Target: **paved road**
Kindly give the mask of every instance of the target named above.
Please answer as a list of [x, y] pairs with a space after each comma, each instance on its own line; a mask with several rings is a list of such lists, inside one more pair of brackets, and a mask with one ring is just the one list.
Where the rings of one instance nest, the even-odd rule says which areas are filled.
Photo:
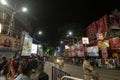
[[[102, 69], [96, 68], [96, 70], [99, 74], [100, 78], [100, 80], [120, 80], [120, 70], [106, 69], [100, 68]], [[66, 72], [71, 74], [71, 76], [81, 78], [83, 78], [83, 74], [82, 67], [80, 66], [73, 65], [69, 64], [65, 64], [65, 66], [63, 70], [66, 71]], [[49, 76], [51, 80], [51, 70], [52, 64], [54, 67], [54, 64], [49, 62], [46, 62], [45, 65], [45, 73], [46, 71], [49, 75]]]

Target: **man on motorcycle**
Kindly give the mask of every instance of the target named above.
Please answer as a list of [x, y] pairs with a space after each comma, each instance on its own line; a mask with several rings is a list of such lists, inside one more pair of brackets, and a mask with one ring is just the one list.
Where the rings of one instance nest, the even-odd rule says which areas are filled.
[[60, 69], [62, 70], [64, 67], [64, 61], [62, 57], [56, 57], [55, 62], [56, 66]]

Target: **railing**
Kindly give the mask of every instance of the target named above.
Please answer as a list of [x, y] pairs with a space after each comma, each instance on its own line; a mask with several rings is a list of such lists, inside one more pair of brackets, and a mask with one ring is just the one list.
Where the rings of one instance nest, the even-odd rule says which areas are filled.
[[60, 69], [53, 66], [52, 67], [52, 80], [59, 80], [64, 76], [70, 76], [70, 74]]
[[62, 80], [66, 79], [65, 80], [67, 79], [68, 80], [85, 80], [83, 79], [78, 78], [74, 77], [68, 76], [64, 76], [60, 79]]

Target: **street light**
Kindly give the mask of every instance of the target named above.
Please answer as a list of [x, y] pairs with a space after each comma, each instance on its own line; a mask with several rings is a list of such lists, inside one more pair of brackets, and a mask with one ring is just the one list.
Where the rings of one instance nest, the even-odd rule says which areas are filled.
[[14, 17], [16, 13], [23, 12], [27, 12], [27, 8], [24, 7], [20, 10], [14, 11], [11, 16], [11, 18], [8, 28], [7, 36], [8, 35], [10, 34], [11, 37], [11, 31], [12, 33], [11, 29], [13, 28], [14, 22]]
[[42, 31], [39, 31], [38, 34], [41, 35], [42, 35]]
[[1, 4], [4, 5], [8, 5], [7, 1], [5, 0], [0, 0]]
[[74, 40], [73, 33], [74, 32], [70, 31], [67, 33], [67, 37], [71, 37], [73, 42], [74, 45]]
[[63, 41], [60, 41], [61, 44], [63, 44]]
[[69, 36], [72, 36], [73, 34], [72, 30], [71, 32], [70, 30], [68, 33]]

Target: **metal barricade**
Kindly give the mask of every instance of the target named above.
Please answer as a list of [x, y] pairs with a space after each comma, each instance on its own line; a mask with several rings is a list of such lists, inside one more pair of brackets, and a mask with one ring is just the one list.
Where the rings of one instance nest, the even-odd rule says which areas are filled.
[[70, 74], [60, 69], [53, 66], [52, 67], [52, 80], [59, 80], [64, 76], [70, 76]]
[[69, 76], [64, 76], [60, 79], [63, 80], [84, 80], [79, 78]]

